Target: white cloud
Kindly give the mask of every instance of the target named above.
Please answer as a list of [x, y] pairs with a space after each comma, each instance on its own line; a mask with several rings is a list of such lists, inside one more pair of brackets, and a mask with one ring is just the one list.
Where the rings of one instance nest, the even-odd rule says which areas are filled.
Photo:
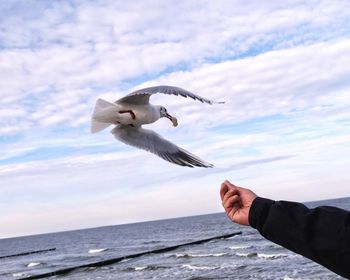
[[[236, 123], [255, 118], [277, 114], [285, 114], [293, 110], [302, 110], [310, 107], [326, 105], [338, 108], [349, 105], [350, 100], [345, 96], [350, 87], [349, 79], [350, 73], [350, 40], [342, 40], [337, 42], [322, 43], [309, 46], [304, 46], [286, 50], [273, 51], [250, 58], [202, 66], [191, 71], [183, 72], [175, 72], [154, 81], [148, 82], [142, 86], [158, 84], [170, 84], [174, 81], [200, 95], [217, 100], [226, 100], [226, 105], [201, 106], [179, 98], [159, 97], [163, 104], [169, 103], [168, 109], [180, 115], [179, 122], [190, 126], [190, 123], [206, 127], [211, 125]], [[192, 118], [185, 118], [189, 113]], [[175, 106], [170, 104], [174, 102]]]
[[[131, 79], [147, 74], [156, 75], [169, 67], [178, 67], [185, 63], [193, 66], [201, 65], [206, 58], [219, 58], [237, 55], [251, 48], [265, 48], [264, 44], [277, 45], [285, 41], [285, 37], [293, 37], [297, 45], [304, 40], [315, 41], [322, 40], [324, 33], [332, 33], [340, 27], [346, 27], [349, 14], [349, 3], [340, 1], [330, 3], [326, 1], [302, 3], [298, 2], [279, 4], [253, 2], [249, 4], [228, 1], [208, 2], [185, 1], [172, 5], [168, 2], [135, 2], [127, 4], [119, 2], [102, 1], [95, 3], [67, 2], [38, 5], [34, 3], [37, 10], [28, 14], [20, 4], [14, 5], [8, 4], [8, 9], [18, 11], [3, 18], [0, 41], [5, 48], [0, 51], [1, 75], [0, 87], [2, 90], [0, 103], [4, 109], [15, 102], [19, 102], [23, 111], [34, 111], [35, 115], [40, 115], [42, 103], [55, 104], [55, 97], [62, 95], [77, 99], [75, 104], [66, 103], [65, 107], [75, 106], [84, 99], [96, 97], [97, 93], [92, 88], [118, 89], [125, 79]], [[306, 26], [313, 35], [308, 40], [308, 33], [303, 30], [299, 33], [294, 30]], [[60, 124], [57, 116], [50, 123]], [[22, 100], [37, 100], [28, 104]], [[333, 24], [337, 24], [337, 29], [329, 28]], [[46, 125], [48, 121], [42, 120], [42, 124]], [[321, 27], [323, 32], [317, 32]], [[281, 36], [280, 31], [286, 35]]]

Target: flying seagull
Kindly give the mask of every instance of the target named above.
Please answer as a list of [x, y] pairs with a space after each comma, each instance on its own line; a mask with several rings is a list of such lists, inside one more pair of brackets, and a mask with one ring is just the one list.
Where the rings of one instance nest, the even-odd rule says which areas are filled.
[[165, 139], [154, 131], [142, 128], [143, 125], [152, 123], [163, 117], [169, 118], [175, 128], [178, 124], [177, 119], [169, 114], [166, 108], [162, 106], [149, 104], [149, 99], [153, 94], [160, 93], [185, 97], [189, 97], [200, 102], [209, 104], [220, 103], [224, 102], [215, 102], [199, 96], [179, 87], [167, 86], [162, 85], [140, 89], [129, 94], [113, 103], [100, 99], [97, 100], [93, 113], [91, 121], [91, 132], [94, 133], [101, 131], [111, 125], [116, 125], [111, 132], [115, 138], [128, 145], [148, 151], [157, 155], [165, 160], [178, 165], [192, 167], [213, 167], [213, 165], [205, 161]]

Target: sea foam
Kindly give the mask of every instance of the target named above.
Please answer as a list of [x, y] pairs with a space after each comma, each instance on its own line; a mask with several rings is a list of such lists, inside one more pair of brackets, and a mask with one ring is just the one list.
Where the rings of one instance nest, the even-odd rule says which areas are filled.
[[88, 252], [88, 253], [93, 254], [103, 252], [108, 250], [108, 248], [103, 248], [99, 249], [90, 249]]
[[184, 268], [186, 268], [192, 270], [214, 270], [220, 268], [217, 266], [198, 266], [186, 264], [181, 266]]
[[28, 268], [37, 266], [41, 264], [41, 263], [36, 262], [32, 262], [27, 265]]
[[227, 253], [216, 253], [200, 254], [185, 254], [177, 253], [176, 256], [178, 258], [189, 258], [194, 257], [192, 258], [199, 257], [218, 257], [227, 255]]

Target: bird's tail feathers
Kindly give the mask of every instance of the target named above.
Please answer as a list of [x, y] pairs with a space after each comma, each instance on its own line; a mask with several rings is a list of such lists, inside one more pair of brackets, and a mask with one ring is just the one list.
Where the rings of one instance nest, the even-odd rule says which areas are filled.
[[100, 113], [100, 112], [110, 108], [114, 108], [118, 107], [118, 105], [112, 102], [107, 101], [100, 98], [99, 98], [96, 102], [93, 114]]
[[103, 130], [111, 125], [110, 123], [106, 123], [97, 121], [93, 119], [91, 121], [91, 133], [96, 133]]
[[111, 125], [111, 116], [113, 116], [113, 111], [114, 113], [117, 106], [116, 104], [115, 104], [102, 99], [98, 99], [96, 102], [94, 110], [92, 115], [91, 122], [91, 131], [92, 133], [96, 133], [106, 128]]

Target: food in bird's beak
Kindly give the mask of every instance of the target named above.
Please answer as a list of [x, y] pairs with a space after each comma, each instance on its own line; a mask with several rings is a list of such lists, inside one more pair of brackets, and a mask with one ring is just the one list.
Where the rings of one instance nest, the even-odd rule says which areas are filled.
[[176, 117], [172, 117], [171, 121], [172, 121], [174, 127], [176, 127], [178, 124], [177, 118]]
[[169, 114], [167, 114], [166, 117], [172, 121], [174, 127], [176, 127], [178, 124], [177, 118], [172, 116]]

